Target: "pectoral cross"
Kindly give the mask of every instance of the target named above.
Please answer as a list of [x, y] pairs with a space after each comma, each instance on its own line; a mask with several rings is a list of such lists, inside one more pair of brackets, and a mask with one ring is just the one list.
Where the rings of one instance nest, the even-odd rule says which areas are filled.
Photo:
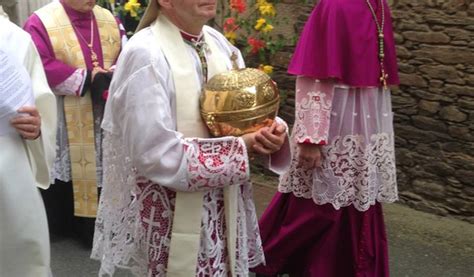
[[378, 45], [379, 51], [379, 56], [381, 71], [381, 75], [379, 79], [385, 90], [388, 89], [387, 84], [388, 76], [389, 75], [385, 73], [384, 66], [384, 59], [385, 55], [384, 50], [384, 36], [383, 31], [379, 31], [378, 37], [379, 39]]
[[100, 65], [98, 61], [98, 57], [94, 50], [93, 49], [91, 45], [88, 45], [91, 53], [91, 60], [93, 67], [93, 68], [97, 68], [101, 66]]

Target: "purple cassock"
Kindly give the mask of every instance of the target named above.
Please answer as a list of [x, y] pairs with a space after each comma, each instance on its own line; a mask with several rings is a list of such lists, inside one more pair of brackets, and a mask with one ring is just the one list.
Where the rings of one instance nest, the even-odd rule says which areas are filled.
[[[92, 12], [82, 13], [71, 8], [61, 0], [60, 2], [63, 6], [72, 24], [82, 51], [86, 68], [75, 68], [56, 58], [50, 38], [39, 16], [33, 13], [26, 22], [24, 28], [31, 36], [38, 50], [45, 70], [48, 83], [57, 97], [58, 111], [57, 155], [51, 176], [55, 179], [55, 184], [46, 191], [41, 191], [46, 207], [51, 235], [65, 235], [78, 232], [80, 236], [88, 245], [92, 240], [92, 236], [94, 225], [94, 219], [73, 217], [73, 196], [71, 181], [71, 163], [64, 107], [64, 96], [70, 95], [81, 97], [90, 97], [89, 94], [85, 95], [91, 84], [90, 75], [93, 68], [90, 49], [87, 44], [91, 43], [100, 66], [104, 68], [103, 55], [98, 28]], [[102, 132], [100, 128], [105, 103], [93, 102], [93, 109], [97, 173], [97, 179], [100, 186], [102, 178], [102, 160], [101, 150]], [[126, 40], [125, 31], [117, 18], [117, 25], [120, 31], [122, 42]]]
[[[291, 276], [340, 277], [361, 276], [380, 277], [389, 276], [388, 259], [388, 248], [381, 202], [393, 202], [398, 199], [396, 175], [390, 90], [383, 88], [380, 80], [381, 68], [379, 58], [378, 36], [376, 24], [366, 0], [320, 0], [308, 19], [295, 50], [288, 72], [297, 76], [295, 99], [295, 122], [292, 134], [292, 163], [289, 170], [281, 177], [277, 193], [259, 221], [266, 263], [253, 269], [258, 275], [271, 276], [287, 273]], [[393, 34], [388, 4], [384, 1], [384, 68], [388, 76], [387, 85], [395, 85], [399, 83]], [[298, 165], [298, 147], [302, 144], [319, 144], [323, 162], [319, 167]], [[381, 23], [382, 7], [380, 0], [369, 0]]]
[[[304, 28], [294, 53], [288, 69], [289, 74], [302, 75], [319, 79], [335, 78], [347, 85], [358, 87], [380, 86], [380, 62], [378, 58], [379, 51], [376, 24], [368, 7], [365, 0], [321, 0], [313, 10]], [[397, 61], [390, 9], [385, 4], [384, 45], [385, 56], [384, 60], [385, 70], [388, 75], [388, 85], [399, 85]], [[380, 21], [382, 15], [379, 0], [370, 0]]]
[[[42, 22], [36, 14], [32, 14], [25, 24], [24, 29], [31, 34], [33, 40], [37, 48], [42, 60], [50, 87], [54, 89], [54, 88], [68, 79], [77, 69], [66, 64], [55, 58], [54, 52], [47, 32]], [[70, 20], [73, 25], [81, 47], [88, 70], [92, 70], [93, 69], [90, 52], [87, 44], [91, 39], [91, 27], [92, 13], [81, 13], [69, 7], [61, 1]], [[93, 48], [98, 57], [99, 64], [103, 68], [103, 55], [100, 40], [99, 32], [97, 26], [94, 21]], [[124, 28], [120, 26], [121, 36], [125, 35]], [[118, 25], [121, 26], [121, 24], [117, 18]]]
[[[25, 24], [24, 29], [31, 34], [32, 38], [36, 45], [42, 59], [50, 87], [54, 88], [68, 79], [77, 69], [64, 63], [57, 59], [56, 60], [49, 36], [42, 22], [36, 14], [32, 14], [31, 16]], [[64, 8], [70, 19], [72, 24], [74, 24], [77, 37], [82, 49], [83, 53], [90, 53], [87, 44], [91, 39], [90, 24], [92, 17], [92, 13], [80, 13], [63, 4]], [[97, 53], [99, 61], [102, 61], [102, 51], [100, 45], [100, 39], [97, 28], [94, 28], [94, 35], [93, 50]], [[90, 56], [86, 54], [84, 57], [88, 70], [92, 70], [92, 64]], [[81, 34], [84, 38], [82, 40]], [[77, 34], [78, 31], [81, 35]]]

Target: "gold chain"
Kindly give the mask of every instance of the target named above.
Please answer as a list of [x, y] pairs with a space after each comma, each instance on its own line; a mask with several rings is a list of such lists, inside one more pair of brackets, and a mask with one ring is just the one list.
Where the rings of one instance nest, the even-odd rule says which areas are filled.
[[89, 43], [74, 25], [71, 21], [71, 24], [72, 26], [76, 32], [80, 37], [86, 44], [88, 47], [90, 51], [91, 57], [91, 61], [94, 69], [99, 67], [98, 57], [94, 50], [93, 51], [94, 35], [94, 17], [92, 11], [91, 13], [91, 22], [90, 33], [91, 31], [90, 39], [91, 37], [90, 43]]
[[380, 0], [381, 10], [382, 15], [381, 16], [381, 21], [380, 23], [378, 19], [375, 10], [370, 2], [370, 0], [366, 0], [366, 2], [371, 12], [375, 22], [377, 28], [378, 38], [378, 42], [379, 58], [381, 70], [381, 75], [379, 79], [385, 90], [386, 88], [387, 90], [387, 85], [388, 73], [387, 75], [385, 71], [384, 60], [385, 55], [384, 52], [384, 35], [385, 15], [385, 11], [384, 0]]

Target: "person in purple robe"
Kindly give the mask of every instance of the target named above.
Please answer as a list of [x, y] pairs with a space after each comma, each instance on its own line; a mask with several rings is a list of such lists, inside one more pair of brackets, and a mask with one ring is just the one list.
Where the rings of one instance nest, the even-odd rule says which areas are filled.
[[257, 275], [270, 276], [287, 273], [291, 276], [322, 276], [333, 277], [366, 276], [380, 277], [389, 276], [387, 240], [381, 202], [391, 203], [398, 199], [394, 148], [393, 117], [391, 106], [390, 87], [399, 83], [390, 10], [385, 0], [319, 0], [306, 23], [289, 66], [288, 72], [297, 76], [295, 99], [295, 122], [291, 139], [293, 154], [291, 168], [281, 177], [278, 190], [259, 222], [262, 238], [266, 264], [252, 269]]
[[113, 72], [115, 62], [126, 38], [125, 31], [119, 21], [107, 10], [96, 5], [96, 0], [62, 0], [53, 2], [36, 11], [28, 18], [24, 28], [31, 36], [40, 54], [49, 84], [57, 98], [58, 110], [57, 153], [54, 167], [50, 175], [56, 182], [47, 190], [41, 191], [47, 211], [50, 232], [52, 236], [78, 235], [81, 240], [89, 246], [92, 242], [95, 216], [97, 209], [97, 196], [102, 177], [102, 132], [100, 128], [109, 85]]

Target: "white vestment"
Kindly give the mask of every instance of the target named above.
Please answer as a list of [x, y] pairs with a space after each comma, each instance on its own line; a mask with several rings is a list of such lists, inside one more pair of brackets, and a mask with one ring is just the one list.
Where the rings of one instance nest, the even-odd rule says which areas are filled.
[[46, 188], [50, 185], [49, 173], [55, 156], [56, 105], [54, 96], [48, 86], [40, 58], [29, 35], [4, 17], [0, 15], [0, 49], [25, 67], [31, 78], [32, 86], [35, 97], [35, 104], [41, 116], [41, 136], [35, 140], [23, 140], [18, 133], [0, 136], [0, 276], [17, 277], [41, 277], [50, 275], [50, 254], [48, 230], [46, 216], [42, 200], [37, 187]]
[[[157, 44], [152, 28], [148, 27], [139, 32], [130, 40], [120, 56], [111, 86], [102, 126], [106, 133], [104, 141], [104, 181], [97, 219], [92, 257], [101, 261], [100, 275], [113, 274], [116, 267], [129, 269], [137, 276], [166, 276], [166, 271], [175, 201], [175, 191], [205, 191], [201, 235], [196, 276], [228, 276], [230, 272], [227, 249], [223, 188], [230, 185], [239, 186], [237, 205], [237, 223], [236, 276], [248, 276], [248, 269], [264, 262], [263, 254], [249, 176], [249, 167], [247, 154], [243, 140], [236, 137], [208, 138], [185, 138], [177, 131], [176, 94], [173, 78], [167, 59]], [[206, 26], [203, 30], [227, 59], [223, 61], [228, 69], [232, 68], [230, 57], [233, 52], [238, 54], [240, 67], [244, 66], [240, 52], [215, 30]], [[187, 44], [187, 54], [196, 71], [195, 77], [202, 84], [202, 72], [200, 60], [195, 50]], [[281, 173], [289, 163], [289, 159], [280, 159], [276, 156], [290, 157], [289, 152], [272, 155], [271, 168]], [[192, 93], [198, 93], [202, 88], [197, 88]]]

